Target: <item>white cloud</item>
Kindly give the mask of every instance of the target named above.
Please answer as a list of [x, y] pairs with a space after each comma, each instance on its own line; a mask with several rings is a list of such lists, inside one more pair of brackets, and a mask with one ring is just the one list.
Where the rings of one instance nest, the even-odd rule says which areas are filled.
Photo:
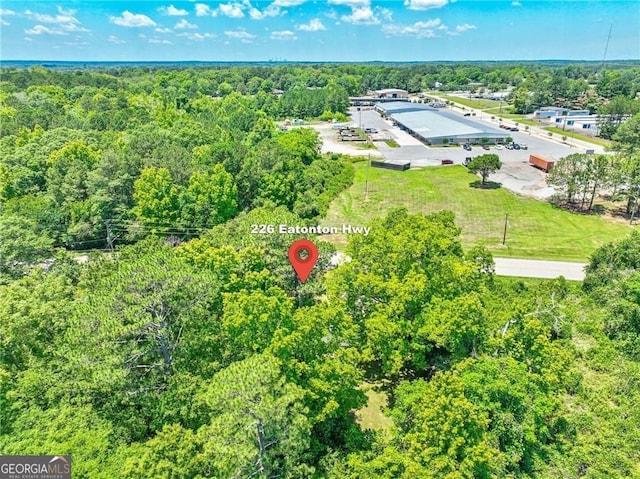
[[0, 8], [0, 25], [8, 26], [10, 23], [2, 18], [4, 16], [8, 16], [15, 15], [15, 11], [7, 9], [4, 9]]
[[152, 38], [148, 40], [149, 43], [154, 44], [164, 44], [171, 45], [174, 43], [166, 39]]
[[30, 29], [25, 29], [25, 33], [29, 35], [54, 34], [52, 35], [67, 35], [64, 31], [58, 29], [54, 29], [41, 25], [37, 25]]
[[456, 35], [465, 32], [469, 30], [472, 30], [478, 28], [474, 25], [465, 23], [461, 25], [457, 25], [454, 31], [452, 32], [447, 32], [452, 35]]
[[154, 31], [158, 33], [169, 33], [173, 31], [169, 28], [161, 27], [163, 28], [155, 28]]
[[212, 14], [212, 10], [211, 9], [208, 5], [200, 3], [196, 3], [195, 8], [196, 16], [207, 16]]
[[174, 29], [178, 30], [181, 29], [198, 29], [198, 26], [194, 24], [189, 23], [186, 19], [182, 19], [181, 21], [175, 24]]
[[243, 7], [241, 4], [235, 3], [233, 4], [229, 3], [227, 4], [220, 4], [218, 8], [213, 13], [214, 16], [218, 14], [232, 18], [240, 18], [244, 17]]
[[391, 21], [392, 19], [392, 12], [390, 9], [384, 8], [376, 7], [376, 9], [380, 17], [381, 17], [386, 21]]
[[239, 30], [231, 31], [224, 31], [225, 35], [231, 38], [239, 39], [250, 40], [256, 37], [256, 35], [248, 33], [243, 29], [237, 29]]
[[516, 0], [512, 2], [511, 5], [517, 7], [522, 6], [521, 2], [520, 2]]
[[159, 10], [163, 15], [174, 16], [184, 16], [188, 15], [188, 11], [184, 9], [179, 9], [173, 6], [174, 5], [170, 5], [167, 7], [162, 7], [158, 8], [158, 12]]
[[110, 21], [115, 24], [120, 26], [129, 27], [143, 27], [156, 26], [156, 23], [147, 16], [143, 14], [134, 14], [129, 11], [124, 11], [120, 17], [112, 16], [110, 17]]
[[326, 30], [326, 28], [322, 23], [320, 19], [316, 18], [314, 18], [307, 24], [301, 24], [296, 26], [296, 29], [303, 31], [308, 31], [313, 32], [318, 31], [322, 31]]
[[433, 8], [440, 8], [448, 4], [448, 0], [405, 0], [404, 4], [408, 9], [413, 10], [425, 10]]
[[[42, 23], [57, 24], [58, 28], [49, 29], [50, 32], [56, 31], [77, 32], [88, 32], [89, 30], [81, 26], [81, 22], [73, 16], [75, 14], [75, 10], [66, 10], [61, 7], [57, 7], [58, 14], [54, 15], [37, 13], [27, 10], [23, 13], [30, 19]], [[4, 15], [9, 15], [8, 11], [13, 13], [10, 14], [15, 14], [15, 12], [8, 10], [3, 10], [0, 12]]]
[[80, 22], [73, 15], [74, 11], [70, 10], [68, 11], [62, 10], [59, 6], [57, 15], [42, 14], [34, 12], [27, 10], [24, 12], [26, 16], [35, 21], [43, 23], [66, 24], [79, 24]]
[[32, 41], [34, 40], [30, 37], [24, 37], [24, 40], [27, 41]]
[[284, 31], [275, 31], [271, 32], [271, 39], [280, 40], [297, 40], [297, 37], [295, 33], [291, 31], [286, 30]]
[[437, 18], [432, 20], [415, 22], [413, 25], [400, 25], [392, 24], [383, 26], [382, 30], [386, 35], [401, 36], [412, 36], [418, 38], [432, 38], [437, 36], [436, 30], [440, 30], [447, 29], [447, 27], [441, 23], [441, 19]]
[[370, 6], [356, 6], [352, 8], [352, 13], [349, 15], [343, 15], [341, 18], [342, 21], [353, 24], [360, 25], [375, 25], [380, 23], [380, 20], [376, 16]]
[[127, 42], [113, 35], [110, 35], [107, 40], [109, 42], [117, 44], [124, 44]]
[[344, 5], [353, 7], [357, 6], [361, 6], [370, 5], [370, 0], [328, 0], [328, 4], [337, 5]]
[[211, 33], [205, 33], [201, 34], [201, 33], [184, 32], [176, 35], [179, 37], [183, 37], [194, 41], [202, 41], [202, 40], [215, 38], [215, 35]]
[[271, 4], [274, 6], [281, 7], [291, 7], [298, 6], [303, 4], [308, 0], [273, 0], [275, 1]]
[[268, 17], [274, 17], [279, 15], [283, 13], [280, 7], [272, 3], [268, 7], [261, 11], [256, 8], [252, 7], [249, 8], [249, 15], [252, 19], [257, 20], [261, 20]]

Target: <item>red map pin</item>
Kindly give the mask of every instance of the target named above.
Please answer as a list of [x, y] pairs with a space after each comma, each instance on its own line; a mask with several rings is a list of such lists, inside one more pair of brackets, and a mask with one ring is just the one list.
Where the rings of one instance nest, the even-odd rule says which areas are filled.
[[305, 239], [301, 239], [294, 242], [290, 247], [288, 251], [288, 257], [301, 283], [305, 283], [308, 278], [318, 259], [319, 253], [316, 245], [310, 241]]

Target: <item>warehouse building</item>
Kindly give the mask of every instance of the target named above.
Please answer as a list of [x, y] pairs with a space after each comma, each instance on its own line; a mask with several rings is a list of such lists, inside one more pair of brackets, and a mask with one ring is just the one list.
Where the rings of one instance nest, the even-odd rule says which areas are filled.
[[382, 115], [389, 118], [397, 125], [427, 145], [458, 144], [468, 143], [475, 144], [489, 143], [487, 144], [504, 143], [509, 136], [509, 132], [474, 121], [467, 117], [462, 117], [454, 113], [433, 108], [428, 105], [399, 102], [378, 104], [375, 109]]
[[409, 95], [406, 90], [398, 89], [383, 89], [377, 90], [369, 93], [373, 96], [377, 98], [392, 99], [408, 99]]

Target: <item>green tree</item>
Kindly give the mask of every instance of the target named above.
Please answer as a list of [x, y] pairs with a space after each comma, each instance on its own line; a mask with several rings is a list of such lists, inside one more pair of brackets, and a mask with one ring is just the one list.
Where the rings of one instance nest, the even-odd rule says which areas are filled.
[[8, 216], [0, 216], [0, 276], [4, 274], [12, 276], [18, 276], [25, 273], [30, 267], [52, 255], [53, 249], [53, 241], [45, 235], [37, 231], [34, 223], [20, 216], [10, 215]]
[[419, 380], [412, 383], [406, 382], [400, 385], [397, 390], [393, 415], [402, 434], [399, 439], [403, 453], [410, 460], [402, 478], [414, 477], [437, 478], [443, 477], [476, 479], [497, 477], [503, 474], [503, 458], [501, 453], [492, 443], [492, 439], [487, 430], [490, 423], [489, 418], [485, 412], [464, 396], [464, 387], [459, 377], [451, 373], [438, 374], [429, 382]]
[[280, 362], [268, 355], [254, 355], [243, 361], [234, 363], [214, 376], [206, 390], [201, 393], [198, 401], [199, 407], [204, 408], [211, 421], [198, 431], [198, 441], [202, 443], [204, 462], [204, 467], [211, 470], [211, 477], [244, 477], [303, 476], [313, 472], [305, 465], [304, 454], [309, 444], [309, 426], [302, 401], [304, 392], [295, 385], [286, 381], [280, 370]]
[[204, 228], [223, 223], [235, 215], [237, 211], [237, 190], [231, 175], [225, 171], [221, 164], [216, 164], [209, 173], [197, 172], [190, 177], [188, 187], [183, 191], [181, 200], [182, 206], [181, 222], [188, 227]]
[[467, 164], [467, 167], [469, 171], [475, 174], [479, 173], [482, 178], [482, 185], [485, 185], [488, 176], [501, 168], [502, 164], [497, 154], [484, 154], [476, 157]]
[[133, 199], [135, 204], [132, 211], [139, 221], [152, 232], [162, 232], [175, 231], [180, 212], [179, 189], [175, 186], [168, 169], [164, 168], [144, 168], [140, 176], [134, 183]]

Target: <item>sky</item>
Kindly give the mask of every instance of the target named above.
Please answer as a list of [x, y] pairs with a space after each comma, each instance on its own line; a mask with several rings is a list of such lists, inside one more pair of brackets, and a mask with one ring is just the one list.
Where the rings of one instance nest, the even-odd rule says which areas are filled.
[[337, 0], [315, 1], [308, 0], [152, 1], [22, 1], [0, 0], [0, 60], [97, 61], [321, 61], [355, 62], [384, 61], [540, 60], [546, 59], [602, 60], [611, 28], [606, 59], [640, 59], [640, 2], [621, 0], [592, 1], [588, 0], [396, 0]]

